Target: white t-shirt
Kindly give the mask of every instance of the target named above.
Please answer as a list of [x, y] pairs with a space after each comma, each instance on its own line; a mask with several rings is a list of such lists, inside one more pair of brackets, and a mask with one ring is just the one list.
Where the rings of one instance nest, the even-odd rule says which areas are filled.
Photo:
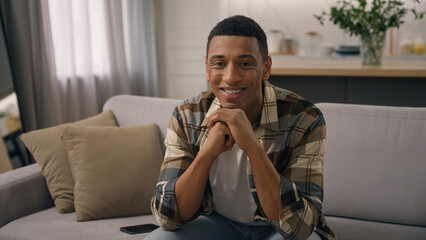
[[209, 174], [209, 179], [212, 190], [215, 209], [218, 213], [234, 221], [248, 225], [263, 225], [263, 222], [256, 222], [253, 220], [257, 207], [253, 199], [250, 189], [247, 168], [247, 164], [250, 164], [245, 152], [239, 148], [237, 144], [234, 144], [232, 150], [220, 154], [212, 165]]

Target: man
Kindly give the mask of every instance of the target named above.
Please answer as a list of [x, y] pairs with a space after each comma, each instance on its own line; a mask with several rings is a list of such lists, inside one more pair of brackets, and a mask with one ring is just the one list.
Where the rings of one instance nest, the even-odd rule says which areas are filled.
[[207, 81], [212, 89], [194, 98], [187, 100], [175, 109], [170, 122], [165, 140], [166, 148], [165, 157], [151, 204], [152, 211], [162, 228], [158, 229], [149, 235], [148, 239], [332, 239], [336, 236], [327, 226], [321, 213], [322, 199], [322, 163], [325, 150], [325, 121], [320, 111], [313, 105], [294, 93], [271, 85], [267, 81], [270, 75], [272, 62], [268, 52], [265, 33], [258, 24], [251, 19], [243, 16], [235, 16], [226, 19], [216, 25], [209, 34], [207, 46], [207, 55], [205, 59]]

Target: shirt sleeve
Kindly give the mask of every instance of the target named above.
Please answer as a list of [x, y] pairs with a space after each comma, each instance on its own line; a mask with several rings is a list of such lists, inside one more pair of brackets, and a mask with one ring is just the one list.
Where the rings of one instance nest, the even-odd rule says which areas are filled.
[[157, 184], [154, 191], [154, 195], [151, 200], [151, 210], [160, 226], [166, 230], [176, 230], [183, 222], [178, 213], [175, 195], [175, 184], [178, 179], [186, 169], [186, 165], [193, 160], [193, 155], [189, 148], [186, 135], [183, 129], [183, 124], [178, 120], [182, 119], [177, 107], [175, 109], [169, 123], [164, 143], [166, 147], [164, 159], [161, 167]]
[[[188, 129], [183, 126], [186, 126], [185, 116], [179, 112], [178, 108], [176, 108], [171, 118], [166, 134], [165, 141], [164, 141], [166, 148], [164, 159], [160, 171], [159, 177], [154, 191], [154, 195], [151, 201], [151, 210], [157, 221], [164, 230], [173, 231], [179, 228], [184, 223], [179, 215], [175, 195], [175, 186], [176, 182], [189, 166], [195, 158], [196, 152], [195, 145], [191, 142], [194, 140], [188, 138]], [[193, 220], [201, 214], [206, 205], [207, 207], [205, 196], [199, 210], [189, 221]]]
[[303, 133], [302, 137], [298, 139], [288, 151], [286, 155], [288, 156], [287, 165], [280, 173], [281, 187], [280, 191], [281, 197], [281, 203], [279, 211], [279, 222], [274, 221], [267, 219], [263, 213], [258, 211], [257, 218], [272, 225], [287, 239], [307, 239], [311, 234], [321, 217], [321, 213], [323, 193], [323, 159], [326, 148], [326, 131], [325, 122], [322, 115], [321, 115], [310, 124]]

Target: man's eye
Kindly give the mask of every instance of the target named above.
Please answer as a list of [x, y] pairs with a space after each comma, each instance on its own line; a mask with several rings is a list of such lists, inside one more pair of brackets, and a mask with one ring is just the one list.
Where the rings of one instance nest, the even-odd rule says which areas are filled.
[[216, 66], [224, 66], [224, 63], [222, 62], [214, 62], [213, 65]]
[[248, 62], [243, 62], [242, 61], [241, 66], [246, 67], [250, 66], [252, 65]]

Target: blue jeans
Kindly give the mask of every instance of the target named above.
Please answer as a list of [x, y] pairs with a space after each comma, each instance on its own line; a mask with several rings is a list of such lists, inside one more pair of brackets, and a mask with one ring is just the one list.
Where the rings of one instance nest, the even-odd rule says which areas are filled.
[[[283, 238], [274, 228], [268, 225], [254, 226], [246, 225], [230, 220], [215, 212], [207, 216], [199, 216], [197, 219], [182, 226], [176, 231], [166, 231], [161, 228], [157, 229], [148, 235], [144, 240], [200, 240], [198, 239], [207, 240], [234, 240], [238, 239], [245, 240], [253, 240], [257, 239], [262, 240], [282, 240]], [[320, 240], [319, 236], [314, 232], [309, 238], [308, 240]]]

